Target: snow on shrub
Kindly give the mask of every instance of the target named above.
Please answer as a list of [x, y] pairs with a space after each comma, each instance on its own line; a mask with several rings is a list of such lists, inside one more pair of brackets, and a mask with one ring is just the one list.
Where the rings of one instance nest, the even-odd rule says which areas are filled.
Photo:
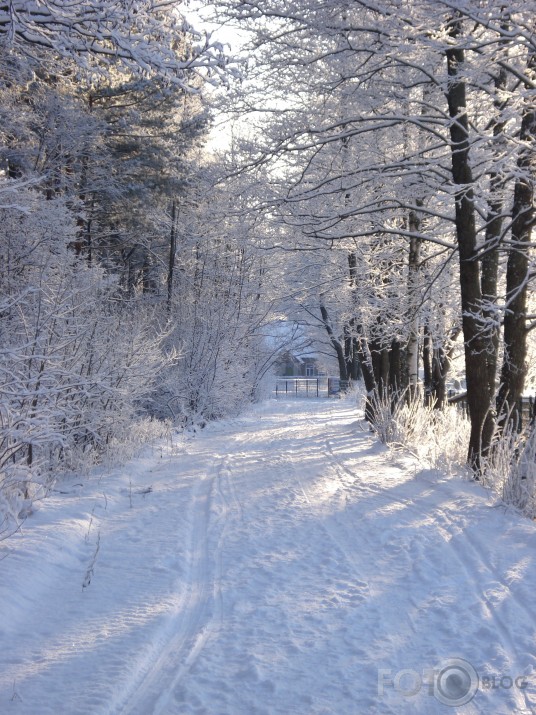
[[0, 490], [3, 500], [2, 515], [9, 521], [15, 519], [20, 493], [23, 499], [31, 498], [33, 485], [38, 489], [53, 481], [59, 471], [75, 467], [90, 454], [102, 454], [130, 429], [138, 414], [138, 404], [152, 390], [160, 372], [169, 360], [161, 349], [162, 338], [153, 310], [140, 301], [121, 300], [117, 279], [79, 257], [68, 247], [77, 233], [76, 223], [63, 200], [47, 201], [30, 193], [27, 201], [33, 210], [25, 214], [16, 210], [0, 209], [0, 219], [8, 239], [0, 256], [4, 268], [0, 281], [0, 467]]
[[468, 419], [462, 411], [452, 405], [438, 411], [429, 405], [425, 405], [422, 394], [418, 393], [411, 396], [406, 391], [395, 395], [372, 396], [371, 401], [373, 413], [373, 428], [382, 442], [392, 447], [402, 447], [413, 453], [421, 463], [430, 468], [441, 469], [449, 473], [463, 469], [466, 462], [470, 425]]
[[[438, 410], [423, 404], [422, 395], [418, 394], [408, 399], [406, 392], [396, 396], [388, 395], [371, 397], [373, 413], [373, 428], [382, 442], [393, 448], [400, 447], [409, 451], [422, 463], [431, 468], [440, 469], [448, 473], [466, 471], [467, 448], [471, 426], [464, 412], [453, 406]], [[490, 453], [484, 460], [480, 482], [489, 488], [505, 503], [513, 506], [532, 519], [536, 518], [536, 425], [532, 425], [520, 434], [511, 426], [503, 430], [497, 430]]]
[[520, 433], [511, 426], [501, 432], [497, 432], [490, 454], [484, 461], [483, 466], [482, 480], [484, 484], [492, 489], [496, 495], [506, 503], [518, 509], [531, 519], [536, 519], [536, 425], [532, 424], [528, 429]]

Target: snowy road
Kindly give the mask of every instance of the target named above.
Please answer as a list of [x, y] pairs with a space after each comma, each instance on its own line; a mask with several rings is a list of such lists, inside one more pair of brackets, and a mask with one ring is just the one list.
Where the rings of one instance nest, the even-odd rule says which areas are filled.
[[26, 715], [335, 715], [464, 713], [494, 715], [536, 713], [536, 528], [532, 523], [493, 505], [487, 493], [477, 485], [423, 469], [407, 458], [394, 457], [371, 437], [349, 402], [321, 401], [266, 403], [244, 418], [213, 425], [195, 436], [164, 447], [111, 474], [67, 480], [39, 509], [16, 537], [0, 544], [0, 685], [0, 714]]

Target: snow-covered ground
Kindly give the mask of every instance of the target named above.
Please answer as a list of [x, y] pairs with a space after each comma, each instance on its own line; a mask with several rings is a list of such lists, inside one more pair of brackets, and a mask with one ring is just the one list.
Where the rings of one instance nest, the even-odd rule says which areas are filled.
[[5, 715], [332, 715], [472, 713], [507, 715], [536, 712], [536, 525], [496, 505], [479, 485], [423, 469], [408, 457], [396, 457], [375, 441], [350, 402], [316, 400], [266, 403], [240, 419], [221, 423], [153, 450], [122, 469], [64, 481], [25, 523], [20, 533], [0, 545], [0, 714]]

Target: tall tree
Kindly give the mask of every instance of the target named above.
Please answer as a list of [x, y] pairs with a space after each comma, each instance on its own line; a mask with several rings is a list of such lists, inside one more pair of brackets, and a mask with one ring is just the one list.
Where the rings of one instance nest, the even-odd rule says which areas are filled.
[[[501, 303], [502, 256], [508, 256], [510, 268], [506, 310], [504, 339], [511, 371], [503, 379], [517, 395], [522, 384], [524, 343], [519, 315], [524, 313], [523, 294], [530, 274], [524, 248], [529, 222], [523, 223], [524, 239], [515, 238], [521, 199], [515, 199], [511, 225], [504, 218], [512, 197], [527, 193], [530, 176], [516, 185], [516, 177], [528, 175], [518, 149], [520, 124], [530, 125], [526, 99], [532, 95], [533, 80], [525, 62], [533, 48], [532, 1], [491, 7], [477, 2], [388, 2], [381, 5], [363, 0], [352, 6], [336, 0], [312, 6], [302, 0], [253, 2], [226, 0], [220, 4], [224, 15], [252, 31], [254, 56], [249, 93], [241, 108], [254, 120], [266, 118], [255, 153], [245, 161], [252, 168], [264, 162], [277, 168], [280, 191], [274, 202], [259, 202], [259, 209], [266, 209], [300, 234], [311, 249], [349, 242], [380, 244], [387, 237], [404, 242], [409, 265], [415, 266], [415, 246], [419, 246], [422, 264], [436, 267], [422, 272], [431, 281], [416, 298], [431, 338], [433, 281], [452, 269], [452, 251], [459, 254], [459, 286], [456, 298], [463, 332], [469, 401], [472, 427], [467, 459], [477, 471], [490, 446], [494, 425], [494, 401]], [[415, 377], [417, 325], [401, 343], [401, 332], [389, 309], [380, 309], [381, 320], [368, 322], [369, 340], [379, 382], [409, 355]], [[444, 400], [444, 382], [458, 319], [442, 331], [445, 345], [430, 342], [430, 380], [441, 404]], [[376, 279], [370, 304], [379, 310], [381, 294], [392, 298], [390, 273], [396, 274], [389, 260], [377, 262], [386, 282]], [[359, 262], [360, 278], [375, 271], [365, 262]], [[343, 162], [335, 160], [337, 147], [346, 154]], [[533, 156], [525, 133], [526, 157]], [[415, 128], [411, 140], [407, 142], [407, 126]], [[528, 215], [525, 195], [521, 215]], [[360, 293], [360, 306], [365, 306], [365, 293]]]
[[505, 420], [505, 414], [516, 423], [520, 424], [522, 414], [518, 404], [523, 391], [527, 367], [527, 301], [529, 286], [529, 276], [531, 261], [531, 235], [535, 217], [534, 202], [534, 160], [536, 136], [536, 110], [534, 100], [534, 90], [536, 86], [536, 51], [531, 49], [529, 53], [528, 65], [524, 85], [526, 94], [522, 109], [522, 116], [519, 136], [520, 148], [517, 160], [517, 173], [515, 181], [512, 211], [511, 240], [506, 275], [506, 301], [504, 319], [504, 355], [501, 373], [501, 384], [498, 397], [498, 408], [503, 412], [502, 419]]
[[479, 472], [482, 458], [489, 451], [494, 429], [493, 417], [491, 412], [492, 394], [488, 378], [486, 355], [493, 347], [482, 328], [482, 298], [475, 212], [475, 202], [470, 154], [469, 120], [467, 110], [466, 85], [464, 80], [465, 60], [463, 25], [462, 16], [458, 13], [448, 22], [448, 33], [452, 43], [446, 50], [448, 74], [447, 96], [450, 116], [452, 121], [450, 126], [453, 180], [456, 187], [455, 202], [455, 221], [460, 267], [460, 287], [467, 387], [467, 398], [471, 423], [471, 432], [469, 446], [469, 462]]

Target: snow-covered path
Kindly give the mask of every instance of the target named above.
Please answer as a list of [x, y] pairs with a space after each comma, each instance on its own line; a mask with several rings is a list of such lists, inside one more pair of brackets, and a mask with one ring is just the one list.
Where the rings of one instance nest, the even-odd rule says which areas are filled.
[[[502, 715], [536, 713], [536, 527], [531, 523], [494, 505], [480, 486], [419, 468], [408, 458], [396, 458], [374, 440], [349, 402], [325, 401], [267, 403], [241, 419], [215, 424], [195, 436], [161, 448], [111, 474], [65, 481], [28, 521], [20, 534], [0, 546], [0, 713], [18, 715], [346, 715], [462, 712]], [[473, 699], [454, 709], [478, 689]]]

